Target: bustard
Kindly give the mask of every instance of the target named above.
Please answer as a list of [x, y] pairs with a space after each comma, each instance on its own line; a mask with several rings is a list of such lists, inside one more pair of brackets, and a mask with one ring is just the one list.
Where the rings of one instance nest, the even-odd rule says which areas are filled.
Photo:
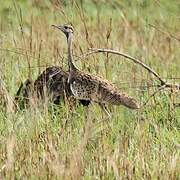
[[100, 105], [108, 103], [114, 105], [123, 105], [129, 108], [134, 109], [139, 109], [139, 105], [136, 100], [125, 93], [120, 92], [113, 84], [108, 81], [97, 76], [96, 76], [86, 73], [79, 71], [75, 65], [73, 64], [72, 47], [72, 41], [74, 29], [71, 25], [51, 25], [54, 27], [62, 31], [65, 35], [67, 39], [68, 49], [68, 62], [69, 70], [68, 83], [70, 87], [70, 89], [75, 98], [79, 99], [80, 100], [87, 100], [96, 102], [102, 104]]

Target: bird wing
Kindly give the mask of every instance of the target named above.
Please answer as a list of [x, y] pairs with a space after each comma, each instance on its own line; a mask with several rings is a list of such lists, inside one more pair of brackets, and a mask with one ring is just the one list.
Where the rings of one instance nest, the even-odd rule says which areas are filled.
[[74, 77], [71, 82], [70, 85], [71, 90], [74, 96], [79, 99], [91, 100], [96, 102], [103, 103], [107, 103], [117, 105], [123, 105], [129, 108], [136, 109], [140, 108], [136, 100], [132, 97], [123, 92], [120, 92], [118, 88], [115, 87], [112, 83], [107, 80], [104, 79], [97, 76], [96, 76], [81, 72], [77, 72], [77, 74], [74, 74]]
[[38, 95], [42, 96], [42, 97], [44, 96], [44, 92], [45, 88], [47, 88], [49, 92], [48, 93], [54, 92], [57, 91], [59, 95], [64, 93], [64, 82], [66, 82], [68, 78], [68, 72], [65, 71], [61, 68], [56, 66], [52, 66], [45, 69], [38, 77], [34, 84], [34, 88]]

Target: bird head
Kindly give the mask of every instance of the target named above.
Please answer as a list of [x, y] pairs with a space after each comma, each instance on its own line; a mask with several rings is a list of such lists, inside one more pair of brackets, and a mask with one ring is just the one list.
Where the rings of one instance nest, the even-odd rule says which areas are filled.
[[67, 37], [69, 37], [69, 34], [74, 32], [74, 30], [72, 26], [67, 24], [63, 25], [51, 25], [54, 27], [62, 31], [66, 36]]

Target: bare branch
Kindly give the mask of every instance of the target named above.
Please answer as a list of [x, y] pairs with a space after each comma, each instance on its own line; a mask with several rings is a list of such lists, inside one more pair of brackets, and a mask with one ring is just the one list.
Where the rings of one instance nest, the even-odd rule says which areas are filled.
[[89, 49], [93, 51], [90, 52], [85, 54], [85, 57], [90, 55], [94, 53], [98, 53], [103, 52], [110, 53], [122, 56], [133, 61], [135, 63], [140, 65], [141, 66], [156, 77], [161, 83], [161, 85], [163, 85], [167, 83], [162, 79], [158, 73], [157, 73], [151, 68], [145, 64], [141, 61], [131, 56], [130, 56], [127, 54], [117, 51], [109, 49], [103, 49], [91, 48]]
[[89, 49], [93, 51], [84, 54], [83, 58], [84, 58], [95, 53], [110, 53], [122, 56], [133, 61], [134, 63], [138, 64], [145, 69], [150, 73], [154, 75], [160, 82], [160, 85], [157, 85], [157, 87], [160, 87], [151, 95], [150, 96], [146, 102], [145, 101], [141, 107], [145, 106], [149, 101], [152, 97], [154, 97], [157, 93], [166, 88], [168, 88], [180, 90], [180, 85], [178, 84], [174, 84], [166, 83], [161, 77], [158, 73], [157, 73], [150, 67], [141, 61], [140, 60], [121, 52], [109, 49], [91, 48]]
[[134, 63], [138, 64], [145, 69], [150, 73], [154, 75], [160, 82], [160, 85], [155, 85], [158, 87], [160, 87], [151, 95], [150, 96], [146, 102], [145, 101], [141, 107], [145, 106], [149, 101], [152, 97], [153, 97], [160, 91], [166, 88], [175, 89], [180, 90], [180, 84], [171, 84], [164, 81], [159, 74], [155, 72], [152, 68], [147, 65], [140, 60], [121, 52], [109, 49], [91, 48], [90, 47], [91, 52], [87, 52], [87, 53], [80, 57], [82, 59], [88, 57], [88, 56], [93, 54], [96, 53], [110, 53], [122, 56], [133, 61]]
[[133, 61], [134, 63], [138, 64], [145, 69], [150, 73], [154, 75], [160, 82], [160, 85], [157, 86], [161, 87], [165, 85], [165, 88], [174, 88], [180, 90], [180, 84], [174, 84], [166, 83], [157, 72], [147, 65], [138, 59], [131, 56], [127, 54], [114, 50], [109, 49], [93, 48], [89, 48], [89, 50], [93, 50], [92, 51], [85, 54], [84, 55], [83, 57], [86, 57], [95, 53], [103, 53], [107, 52], [105, 53], [110, 53], [122, 56]]

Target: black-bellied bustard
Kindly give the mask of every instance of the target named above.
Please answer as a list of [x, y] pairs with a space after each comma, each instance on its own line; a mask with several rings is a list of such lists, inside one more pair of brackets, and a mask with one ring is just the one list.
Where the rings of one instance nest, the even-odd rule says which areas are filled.
[[63, 32], [66, 35], [68, 47], [68, 58], [69, 74], [68, 81], [70, 89], [75, 98], [76, 98], [80, 100], [87, 100], [97, 102], [97, 103], [104, 104], [108, 103], [114, 105], [123, 105], [129, 108], [134, 109], [139, 109], [139, 105], [136, 100], [125, 93], [119, 91], [113, 84], [108, 81], [97, 76], [96, 76], [86, 73], [79, 71], [75, 65], [73, 64], [72, 47], [72, 41], [74, 29], [71, 25], [51, 25], [56, 28], [57, 28]]

